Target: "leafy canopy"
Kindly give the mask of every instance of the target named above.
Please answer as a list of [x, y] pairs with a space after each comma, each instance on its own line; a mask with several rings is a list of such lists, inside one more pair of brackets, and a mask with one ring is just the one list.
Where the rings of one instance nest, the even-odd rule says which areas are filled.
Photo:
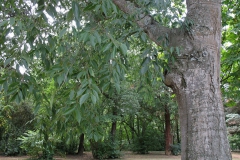
[[[0, 45], [2, 54], [0, 60], [1, 70], [0, 89], [13, 100], [19, 102], [24, 99], [29, 95], [35, 97], [36, 101], [40, 100], [45, 97], [41, 93], [40, 83], [46, 79], [54, 79], [55, 85], [68, 91], [66, 95], [70, 98], [67, 100], [75, 104], [75, 108], [80, 107], [89, 101], [95, 105], [99, 99], [101, 93], [108, 90], [110, 86], [116, 88], [119, 93], [120, 90], [120, 83], [124, 78], [127, 67], [132, 65], [128, 63], [130, 54], [142, 54], [143, 62], [140, 70], [142, 74], [146, 74], [150, 65], [152, 65], [161, 73], [166, 65], [167, 59], [172, 57], [167, 54], [164, 56], [163, 48], [159, 48], [146, 38], [146, 34], [140, 29], [135, 24], [132, 17], [123, 13], [115, 6], [111, 0], [91, 0], [78, 2], [76, 1], [62, 1], [56, 0], [46, 1], [42, 0], [24, 1], [20, 0], [16, 1], [10, 0], [0, 4], [0, 16], [2, 20], [0, 22], [1, 37]], [[179, 22], [184, 10], [182, 2], [178, 0], [174, 2], [168, 1], [158, 1], [141, 0], [133, 2], [155, 18], [161, 24], [175, 27], [180, 26]], [[173, 47], [169, 52], [174, 52]], [[21, 74], [23, 67], [25, 72]], [[127, 52], [130, 49], [132, 53]]]

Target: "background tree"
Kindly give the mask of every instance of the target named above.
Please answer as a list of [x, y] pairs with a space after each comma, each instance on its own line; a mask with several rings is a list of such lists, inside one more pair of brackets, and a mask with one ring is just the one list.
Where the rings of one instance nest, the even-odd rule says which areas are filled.
[[232, 150], [239, 149], [239, 143], [238, 145], [239, 137], [238, 129], [239, 123], [238, 124], [239, 115], [239, 77], [239, 39], [239, 25], [240, 20], [239, 9], [239, 5], [236, 1], [232, 1], [224, 0], [222, 4], [222, 23], [223, 27], [222, 34], [223, 35], [222, 42], [223, 46], [222, 48], [221, 65], [222, 69], [221, 76], [221, 87], [223, 95], [223, 101], [225, 106], [226, 116], [226, 121], [228, 129], [230, 145]]
[[239, 12], [239, 4], [234, 4], [237, 2], [235, 1], [231, 1], [225, 0], [222, 7], [223, 13], [223, 30], [222, 35], [223, 33], [222, 43], [222, 45], [223, 43], [221, 61], [222, 59], [221, 65], [222, 69], [221, 76], [221, 85], [224, 97], [224, 101], [226, 105], [231, 106], [233, 106], [237, 104], [239, 100], [239, 89], [238, 91], [239, 85], [239, 41], [239, 26], [240, 16], [238, 12]]

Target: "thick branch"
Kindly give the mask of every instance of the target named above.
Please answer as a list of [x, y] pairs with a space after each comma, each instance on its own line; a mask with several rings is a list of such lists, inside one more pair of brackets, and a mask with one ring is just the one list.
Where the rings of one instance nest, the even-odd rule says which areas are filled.
[[156, 43], [158, 45], [162, 45], [163, 40], [165, 40], [167, 34], [169, 38], [170, 37], [169, 35], [173, 34], [174, 31], [175, 33], [174, 29], [172, 29], [162, 26], [152, 18], [152, 16], [148, 14], [141, 10], [141, 8], [136, 7], [132, 2], [124, 0], [113, 0], [113, 2], [116, 6], [120, 7], [118, 8], [127, 14], [128, 14], [135, 17], [135, 21], [138, 25], [141, 28], [146, 32], [150, 39]]

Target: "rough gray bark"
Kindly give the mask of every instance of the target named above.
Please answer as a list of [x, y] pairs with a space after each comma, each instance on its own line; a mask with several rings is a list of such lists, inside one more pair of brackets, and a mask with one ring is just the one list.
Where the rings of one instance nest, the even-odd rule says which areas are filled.
[[169, 64], [171, 69], [169, 73], [166, 74], [165, 80], [165, 84], [172, 88], [176, 94], [179, 107], [179, 111], [181, 132], [181, 140], [182, 160], [228, 160], [232, 159], [229, 144], [227, 138], [225, 119], [223, 106], [221, 98], [219, 75], [220, 77], [220, 58], [221, 36], [221, 0], [186, 0], [188, 13], [187, 14], [187, 19], [192, 20], [194, 23], [191, 34], [179, 29], [170, 29], [161, 26], [154, 21], [150, 16], [146, 15], [136, 14], [142, 12], [135, 12], [140, 9], [134, 6], [130, 2], [123, 0], [112, 0], [123, 12], [136, 15], [136, 23], [148, 34], [149, 38], [161, 46], [162, 42], [157, 41], [159, 37], [167, 33], [169, 37], [169, 46], [181, 48], [181, 54], [177, 57], [177, 61], [173, 64]]

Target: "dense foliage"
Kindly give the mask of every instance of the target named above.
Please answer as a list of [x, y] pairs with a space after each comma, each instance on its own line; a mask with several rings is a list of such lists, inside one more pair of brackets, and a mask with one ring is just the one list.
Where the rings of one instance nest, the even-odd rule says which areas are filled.
[[18, 137], [24, 134], [24, 132], [30, 129], [34, 129], [32, 119], [33, 121], [33, 115], [31, 106], [27, 103], [22, 103], [19, 105], [14, 104], [10, 103], [9, 104], [3, 103], [1, 103], [0, 112], [0, 151], [4, 152], [5, 155], [16, 155], [20, 153], [25, 153], [25, 150], [22, 150], [20, 146], [20, 141], [17, 140]]
[[240, 72], [239, 68], [240, 61], [239, 56], [240, 58], [240, 49], [239, 51], [240, 45], [239, 33], [240, 21], [240, 7], [239, 3], [235, 0], [231, 1], [227, 0], [224, 0], [223, 3], [222, 11], [223, 13], [222, 17], [223, 21], [222, 42], [223, 45], [222, 50], [222, 66], [221, 64], [222, 70], [222, 88], [224, 95], [226, 104], [229, 106], [235, 106], [239, 101], [239, 91], [240, 83], [239, 78]]
[[[221, 60], [222, 62], [221, 66], [222, 68], [222, 79], [221, 79], [223, 95], [225, 104], [227, 107], [231, 107], [232, 112], [228, 116], [236, 114], [239, 114], [238, 109], [239, 111], [239, 101], [240, 101], [239, 97], [240, 91], [239, 93], [240, 83], [240, 72], [239, 67], [240, 61], [239, 56], [240, 58], [240, 49], [239, 51], [240, 43], [239, 34], [240, 34], [239, 30], [240, 24], [240, 7], [239, 3], [235, 0], [231, 1], [227, 0], [224, 0], [222, 7], [222, 21], [223, 26], [222, 35], [222, 45], [223, 43]], [[230, 145], [232, 150], [239, 150], [239, 133], [233, 131], [237, 131], [239, 127], [237, 123], [235, 127], [235, 125], [228, 126], [229, 134], [229, 139]]]

